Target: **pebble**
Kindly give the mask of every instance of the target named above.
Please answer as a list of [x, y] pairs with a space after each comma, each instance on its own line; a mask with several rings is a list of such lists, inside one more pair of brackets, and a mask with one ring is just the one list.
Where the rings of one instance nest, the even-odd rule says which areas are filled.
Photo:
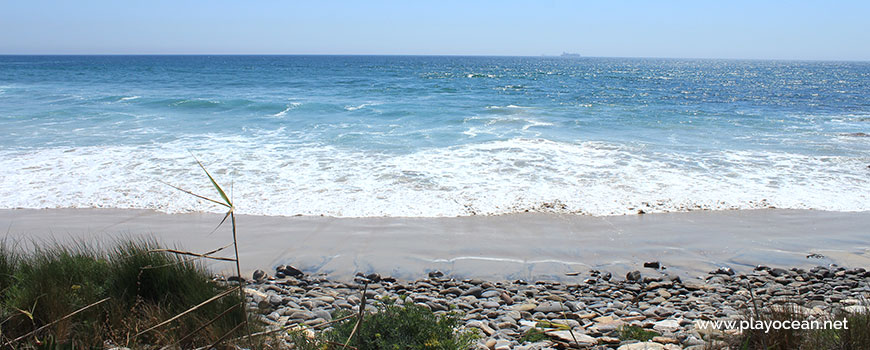
[[653, 328], [655, 330], [663, 332], [673, 332], [680, 329], [680, 325], [678, 321], [669, 319], [660, 321], [654, 323]]
[[547, 303], [539, 305], [533, 309], [536, 312], [540, 312], [544, 313], [557, 312], [569, 311], [568, 307], [567, 307], [562, 304], [554, 302], [547, 302]]
[[313, 314], [318, 318], [322, 319], [326, 321], [332, 321], [332, 317], [330, 313], [328, 311], [324, 310], [315, 310]]
[[[629, 272], [624, 280], [614, 279], [611, 273], [590, 272], [592, 283], [581, 282], [456, 280], [441, 272], [433, 271], [426, 280], [402, 281], [370, 274], [366, 310], [376, 310], [372, 304], [386, 298], [416, 303], [437, 313], [458, 312], [464, 328], [475, 328], [483, 335], [476, 348], [489, 350], [502, 349], [543, 350], [573, 345], [575, 337], [586, 348], [616, 350], [660, 349], [665, 350], [704, 347], [704, 334], [724, 334], [718, 331], [701, 331], [693, 329], [696, 320], [738, 317], [752, 298], [762, 305], [772, 305], [780, 301], [799, 302], [794, 310], [809, 317], [824, 317], [836, 310], [869, 312], [861, 301], [870, 290], [870, 273], [866, 269], [819, 266], [808, 270], [761, 267], [743, 274], [726, 267], [711, 272], [703, 279], [683, 279], [669, 275], [643, 276], [637, 270]], [[331, 321], [333, 312], [340, 310], [354, 311], [361, 303], [361, 286], [352, 282], [333, 281], [323, 276], [308, 276], [295, 272], [293, 267], [279, 266], [274, 277], [257, 270], [245, 289], [250, 309], [261, 314], [260, 319], [277, 327], [288, 325], [314, 325]], [[659, 333], [649, 342], [628, 342], [620, 340], [620, 327], [632, 325]], [[520, 341], [525, 332], [534, 327], [547, 327], [548, 340], [532, 343]]]
[[478, 298], [482, 296], [483, 290], [481, 287], [477, 286], [470, 288], [461, 294], [464, 295], [472, 295]]
[[481, 303], [481, 306], [484, 308], [497, 308], [501, 305], [498, 302], [488, 301], [486, 302]]
[[514, 305], [514, 310], [519, 311], [529, 311], [533, 310], [538, 306], [535, 304], [523, 304], [515, 306]]
[[627, 344], [619, 347], [618, 350], [665, 350], [664, 345], [653, 342], [641, 342], [637, 343]]
[[305, 320], [312, 319], [317, 317], [313, 312], [307, 311], [296, 311], [291, 314], [288, 316], [292, 319], [300, 319]]
[[659, 269], [661, 266], [660, 262], [656, 261], [652, 261], [654, 262], [646, 262], [642, 265], [646, 268], [657, 269]]
[[507, 305], [511, 305], [514, 303], [513, 299], [509, 294], [505, 292], [501, 292], [499, 295], [500, 299]]
[[547, 332], [546, 334], [555, 338], [562, 341], [573, 344], [575, 342], [582, 346], [589, 346], [597, 344], [597, 339], [588, 335], [582, 333], [565, 330], [563, 331], [555, 331]]

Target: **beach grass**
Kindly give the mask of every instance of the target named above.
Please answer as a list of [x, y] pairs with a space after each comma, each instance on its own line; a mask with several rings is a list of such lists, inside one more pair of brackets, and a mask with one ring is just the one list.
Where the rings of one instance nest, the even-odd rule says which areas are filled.
[[805, 349], [869, 350], [870, 345], [870, 304], [867, 300], [863, 300], [863, 304], [851, 310], [841, 309], [831, 313], [811, 317], [805, 310], [798, 307], [794, 304], [783, 304], [776, 307], [754, 308], [744, 310], [743, 320], [759, 320], [763, 322], [781, 322], [786, 323], [797, 322], [801, 323], [815, 321], [822, 323], [827, 322], [840, 322], [847, 327], [820, 329], [790, 329], [786, 328], [756, 329], [745, 330], [737, 336], [732, 336], [727, 343], [729, 348], [750, 350], [755, 349], [778, 350]]
[[[461, 323], [459, 315], [455, 313], [439, 315], [424, 307], [409, 302], [403, 303], [387, 300], [375, 302], [373, 312], [365, 314], [364, 321], [357, 325], [357, 317], [351, 317], [335, 324], [331, 328], [312, 337], [300, 332], [293, 333], [291, 337], [296, 350], [335, 349], [344, 348], [344, 344], [348, 344], [348, 348], [362, 350], [399, 349], [416, 350], [463, 350], [472, 348], [480, 335], [470, 330], [457, 330]], [[339, 319], [351, 315], [346, 312], [338, 312], [332, 317]]]
[[659, 335], [658, 333], [648, 330], [638, 326], [626, 325], [619, 328], [619, 339], [625, 341], [635, 340], [643, 342], [648, 341], [655, 337]]
[[[189, 313], [184, 317], [152, 331], [143, 331], [234, 287], [213, 281], [212, 276], [199, 262], [159, 250], [160, 246], [153, 240], [126, 240], [106, 249], [79, 242], [71, 245], [41, 244], [25, 254], [4, 244], [0, 248], [0, 302], [2, 306], [0, 313], [0, 327], [3, 348], [101, 348], [108, 344], [131, 347], [143, 344], [154, 345], [176, 345], [187, 348], [212, 344], [247, 319], [237, 293], [230, 293]], [[218, 315], [222, 317], [200, 328]]]

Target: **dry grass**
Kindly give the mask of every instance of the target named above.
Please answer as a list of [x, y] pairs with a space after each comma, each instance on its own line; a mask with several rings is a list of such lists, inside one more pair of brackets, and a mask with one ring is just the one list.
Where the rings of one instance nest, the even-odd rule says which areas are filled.
[[776, 329], [772, 328], [768, 331], [759, 329], [751, 330], [744, 330], [740, 335], [731, 337], [727, 341], [729, 348], [752, 350], [758, 349], [771, 350], [815, 350], [819, 349], [830, 350], [870, 350], [870, 303], [865, 299], [862, 304], [850, 311], [841, 309], [829, 314], [810, 315], [807, 310], [792, 303], [765, 307], [760, 305], [744, 311], [743, 320], [760, 320], [764, 322], [790, 322], [794, 321], [803, 322], [810, 322], [815, 321], [821, 324], [846, 321], [847, 329]]

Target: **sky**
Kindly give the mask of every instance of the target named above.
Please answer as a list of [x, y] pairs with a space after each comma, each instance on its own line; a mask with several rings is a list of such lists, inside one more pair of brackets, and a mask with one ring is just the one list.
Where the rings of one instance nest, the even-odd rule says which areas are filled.
[[568, 51], [586, 56], [838, 60], [870, 60], [870, 1], [626, 1], [518, 1], [502, 0], [378, 1], [211, 1], [159, 0], [141, 1], [85, 0], [78, 1], [0, 0], [0, 54], [397, 54], [420, 55], [509, 55], [524, 56], [557, 55]]

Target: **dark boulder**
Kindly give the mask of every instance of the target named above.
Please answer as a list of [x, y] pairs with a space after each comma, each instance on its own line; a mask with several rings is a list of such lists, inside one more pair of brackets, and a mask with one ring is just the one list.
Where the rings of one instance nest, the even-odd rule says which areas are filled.
[[254, 271], [252, 277], [255, 281], [259, 281], [263, 280], [266, 276], [266, 274], [263, 270], [259, 270], [259, 269]]
[[662, 267], [661, 266], [660, 262], [656, 261], [652, 261], [654, 262], [646, 262], [642, 265], [646, 268], [658, 269]]

